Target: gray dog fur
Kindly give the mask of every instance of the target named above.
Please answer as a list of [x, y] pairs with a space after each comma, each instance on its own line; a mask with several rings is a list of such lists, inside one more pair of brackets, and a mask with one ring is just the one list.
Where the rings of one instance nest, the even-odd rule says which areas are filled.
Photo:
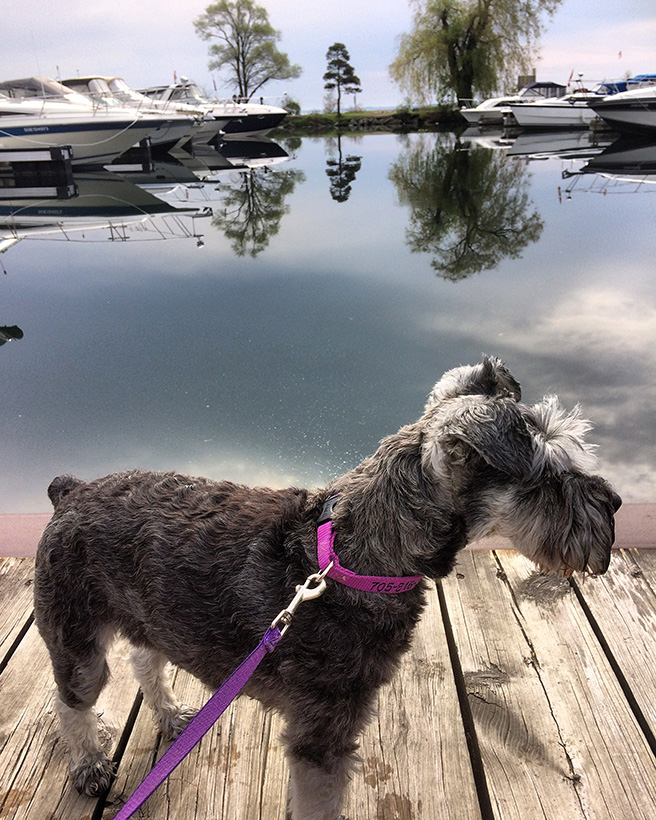
[[[108, 789], [112, 776], [93, 706], [108, 677], [105, 649], [117, 631], [132, 641], [134, 672], [166, 738], [178, 735], [193, 713], [176, 700], [167, 683], [167, 660], [189, 671], [211, 688], [218, 688], [294, 595], [295, 586], [316, 570], [316, 522], [327, 497], [340, 493], [334, 513], [335, 547], [341, 565], [361, 574], [440, 578], [452, 571], [458, 551], [470, 541], [492, 533], [510, 537], [515, 547], [543, 569], [567, 575], [573, 571], [606, 572], [614, 538], [613, 516], [622, 501], [605, 480], [589, 472], [595, 460], [583, 437], [589, 427], [577, 409], [567, 415], [552, 396], [533, 406], [520, 404], [520, 386], [500, 360], [487, 356], [480, 364], [452, 369], [433, 387], [421, 419], [383, 440], [375, 454], [322, 490], [254, 488], [173, 474], [137, 471], [115, 474], [87, 483], [65, 475], [55, 479], [47, 490], [56, 510], [38, 547], [35, 584], [36, 622], [50, 652], [57, 688], [56, 706], [69, 752], [71, 778], [78, 791], [97, 796]], [[298, 610], [292, 627], [275, 652], [265, 657], [245, 692], [281, 712], [287, 722], [284, 738], [292, 774], [290, 805], [293, 820], [337, 820], [345, 787], [356, 761], [357, 737], [368, 721], [378, 687], [392, 678], [425, 604], [424, 584], [399, 596], [360, 592], [329, 580], [326, 594]]]

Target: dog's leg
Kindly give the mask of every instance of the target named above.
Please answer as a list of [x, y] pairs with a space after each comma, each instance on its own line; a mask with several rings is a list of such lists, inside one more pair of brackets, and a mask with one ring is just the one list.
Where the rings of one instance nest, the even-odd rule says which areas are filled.
[[157, 651], [146, 647], [140, 647], [133, 650], [130, 657], [135, 676], [142, 689], [145, 702], [153, 710], [155, 718], [165, 740], [175, 739], [184, 729], [195, 715], [197, 710], [180, 703], [175, 696], [170, 685], [170, 675], [167, 669], [167, 658]]
[[287, 750], [291, 773], [290, 804], [292, 820], [338, 820], [346, 786], [359, 761], [356, 752], [358, 747], [357, 738], [371, 717], [373, 697], [366, 689], [358, 695], [349, 688], [344, 698], [338, 696], [331, 700], [323, 688], [314, 692], [309, 688], [297, 694], [286, 710], [287, 724], [283, 737]]
[[353, 769], [353, 762], [346, 757], [335, 762], [328, 771], [306, 760], [291, 760], [290, 765], [291, 774], [290, 797], [291, 820], [337, 820], [350, 773]]
[[105, 655], [107, 643], [112, 635], [108, 634], [94, 643], [91, 649], [87, 647], [85, 652], [66, 650], [61, 645], [49, 646], [54, 673], [58, 689], [55, 699], [55, 710], [59, 718], [62, 736], [69, 753], [69, 773], [73, 784], [79, 792], [94, 797], [104, 793], [108, 790], [113, 776], [113, 767], [106, 753], [109, 742], [108, 733], [102, 734], [98, 718], [93, 707], [109, 676]]

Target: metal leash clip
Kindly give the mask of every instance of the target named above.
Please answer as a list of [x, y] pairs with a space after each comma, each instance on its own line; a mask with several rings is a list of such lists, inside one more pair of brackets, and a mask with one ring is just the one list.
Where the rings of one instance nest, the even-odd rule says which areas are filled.
[[304, 602], [310, 600], [320, 597], [324, 592], [327, 586], [325, 579], [326, 575], [333, 565], [333, 561], [321, 572], [310, 575], [302, 585], [297, 585], [295, 589], [296, 594], [288, 606], [280, 612], [272, 622], [270, 628], [274, 628], [280, 623], [284, 624], [279, 633], [282, 637], [290, 626], [294, 614], [299, 605]]

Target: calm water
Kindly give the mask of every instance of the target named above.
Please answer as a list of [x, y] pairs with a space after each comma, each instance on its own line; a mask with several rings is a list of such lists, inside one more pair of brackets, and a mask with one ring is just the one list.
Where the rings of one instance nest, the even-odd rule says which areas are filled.
[[[525, 153], [554, 147], [522, 143], [492, 148], [450, 135], [374, 136], [351, 139], [309, 139], [283, 144], [290, 159], [247, 174], [224, 170], [207, 183], [154, 191], [161, 201], [200, 209], [195, 217], [176, 213], [137, 223], [106, 229], [105, 205], [90, 197], [98, 180], [80, 177], [77, 204], [97, 205], [96, 224], [72, 219], [45, 235], [43, 226], [0, 256], [0, 339], [20, 336], [0, 346], [2, 393], [0, 421], [1, 512], [44, 512], [50, 509], [45, 490], [52, 477], [66, 471], [87, 479], [132, 466], [183, 471], [251, 483], [316, 485], [354, 465], [375, 448], [380, 438], [420, 416], [426, 394], [445, 369], [479, 359], [483, 351], [501, 356], [521, 382], [528, 403], [554, 391], [569, 408], [578, 401], [596, 425], [591, 438], [599, 445], [601, 467], [627, 501], [654, 501], [656, 387], [655, 185], [586, 174], [562, 177], [585, 166], [586, 159], [527, 159]], [[135, 193], [128, 183], [105, 182], [105, 193], [114, 206]], [[62, 219], [62, 203], [51, 202], [51, 223]], [[154, 201], [142, 191], [140, 208], [155, 209]]]

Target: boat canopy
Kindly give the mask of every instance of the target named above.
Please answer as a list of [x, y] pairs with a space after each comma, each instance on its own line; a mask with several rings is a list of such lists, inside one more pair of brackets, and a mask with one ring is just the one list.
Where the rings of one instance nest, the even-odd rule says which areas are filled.
[[0, 82], [0, 90], [8, 97], [16, 98], [37, 97], [42, 98], [51, 96], [54, 97], [64, 97], [69, 93], [69, 89], [56, 81], [45, 76], [35, 76], [21, 79]]
[[18, 99], [22, 98], [57, 99], [88, 106], [89, 102], [85, 97], [55, 80], [45, 76], [38, 75], [31, 77], [0, 82], [0, 93], [10, 98]]
[[524, 97], [528, 93], [547, 98], [559, 97], [564, 95], [567, 90], [566, 86], [552, 82], [544, 82], [536, 81], [528, 84], [521, 89], [521, 92]]

